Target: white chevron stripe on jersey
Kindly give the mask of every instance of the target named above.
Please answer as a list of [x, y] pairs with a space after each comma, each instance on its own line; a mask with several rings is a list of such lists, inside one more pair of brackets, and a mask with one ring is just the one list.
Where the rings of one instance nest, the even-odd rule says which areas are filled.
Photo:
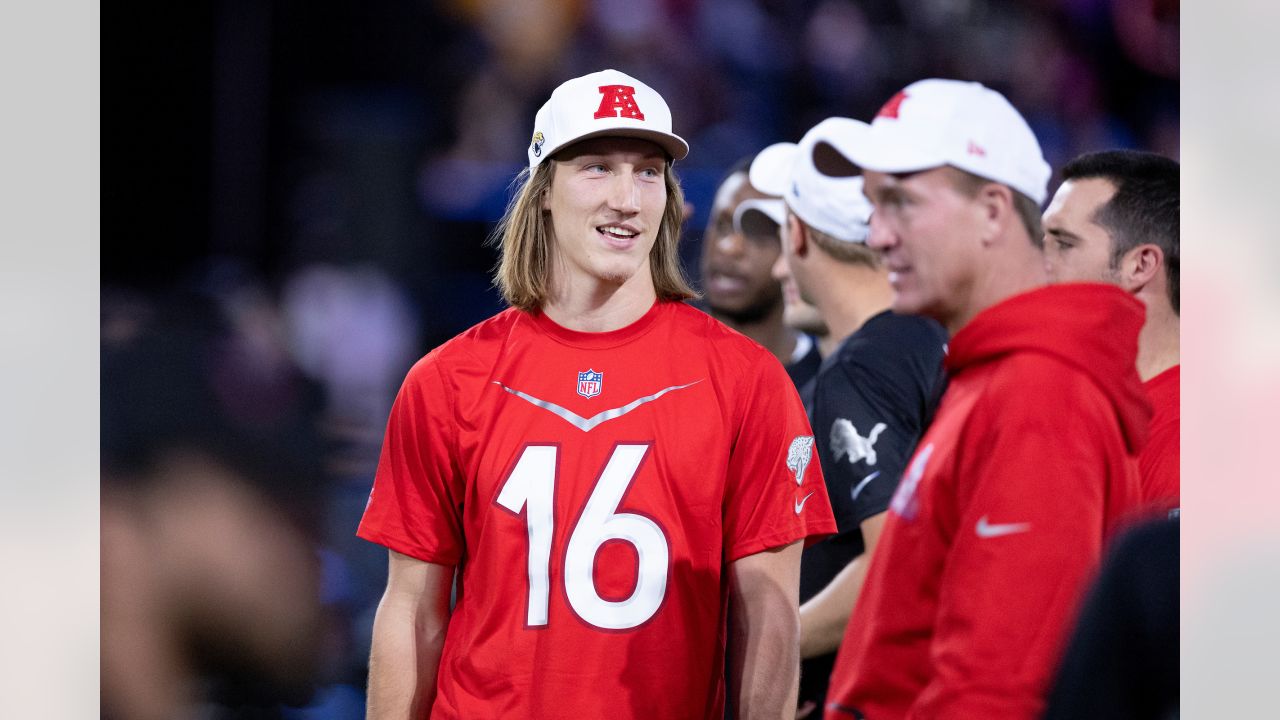
[[670, 386], [651, 395], [639, 398], [623, 406], [602, 411], [588, 419], [552, 402], [540, 399], [509, 387], [499, 381], [492, 381], [507, 392], [523, 399], [537, 407], [547, 410], [587, 433], [604, 422], [620, 417], [644, 404], [655, 400], [672, 391], [686, 388], [701, 382], [701, 379], [684, 385]]

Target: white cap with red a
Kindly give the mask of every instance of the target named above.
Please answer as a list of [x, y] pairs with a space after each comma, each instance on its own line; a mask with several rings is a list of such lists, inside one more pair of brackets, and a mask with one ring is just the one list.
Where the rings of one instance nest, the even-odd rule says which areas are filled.
[[555, 89], [550, 98], [536, 114], [532, 138], [528, 150], [529, 168], [534, 169], [555, 152], [577, 141], [602, 136], [641, 138], [656, 143], [674, 160], [684, 159], [688, 152], [688, 144], [672, 132], [672, 120], [669, 107], [660, 95], [647, 85], [619, 71], [610, 69], [568, 80]]
[[911, 84], [891, 98], [880, 110], [865, 141], [850, 142], [840, 137], [824, 138], [851, 162], [867, 170], [885, 173], [908, 173], [949, 165], [1012, 188], [1042, 205], [1046, 197], [1051, 170], [1029, 125], [1003, 95], [979, 83], [942, 79], [926, 79]]

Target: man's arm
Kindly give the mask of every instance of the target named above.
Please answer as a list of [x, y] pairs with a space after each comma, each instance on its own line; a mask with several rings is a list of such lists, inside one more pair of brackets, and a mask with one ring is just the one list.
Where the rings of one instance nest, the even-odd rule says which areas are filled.
[[454, 567], [429, 563], [389, 550], [388, 584], [375, 615], [369, 666], [367, 717], [371, 720], [405, 720], [428, 717], [435, 697], [437, 671], [450, 613], [449, 603]]
[[801, 656], [807, 660], [838, 649], [862, 587], [894, 493], [936, 404], [935, 388], [941, 381], [944, 337], [935, 322], [924, 318], [888, 315], [864, 326], [842, 346], [833, 363], [823, 373], [812, 416], [822, 468], [841, 535], [860, 533], [864, 550], [801, 607]]
[[731, 563], [729, 570], [732, 627], [730, 645], [732, 655], [729, 659], [729, 692], [734, 694], [740, 720], [774, 719], [794, 717], [799, 678], [799, 621], [798, 616], [799, 570], [802, 540], [788, 545], [747, 556]]
[[853, 560], [825, 587], [800, 607], [799, 614], [801, 627], [800, 646], [801, 657], [806, 659], [834, 652], [839, 646], [865, 580], [870, 563], [884, 524], [885, 512], [880, 512], [861, 521], [860, 528], [864, 543], [864, 552]]
[[[1108, 522], [1131, 506], [1137, 495], [1136, 468], [1126, 451], [1109, 401], [1081, 375], [1043, 384], [1039, 393], [999, 399], [969, 414], [969, 427], [985, 427], [980, 440], [955, 452], [966, 454], [966, 461], [957, 463], [954, 476], [964, 478], [952, 499], [959, 514], [937, 585], [937, 603], [930, 649], [931, 677], [908, 713], [909, 718], [999, 717], [1011, 720], [1039, 718], [1044, 710], [1044, 697], [1078, 606], [1077, 602], [1099, 560]], [[983, 453], [964, 451], [981, 446]]]

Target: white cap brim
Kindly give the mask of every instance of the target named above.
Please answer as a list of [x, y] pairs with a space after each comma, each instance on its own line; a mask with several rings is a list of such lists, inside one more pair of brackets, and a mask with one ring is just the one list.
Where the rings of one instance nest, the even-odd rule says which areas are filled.
[[744, 201], [735, 209], [733, 221], [735, 231], [745, 235], [744, 228], [745, 223], [751, 222], [750, 216], [754, 214], [765, 218], [776, 226], [782, 226], [786, 219], [786, 207], [785, 202], [779, 199], [750, 199]]
[[748, 174], [749, 183], [763, 194], [778, 197], [785, 197], [792, 177], [794, 165], [798, 155], [798, 144], [784, 142], [770, 145], [759, 152], [751, 163]]
[[931, 148], [921, 146], [905, 133], [897, 132], [895, 127], [882, 125], [861, 125], [859, 130], [851, 132], [824, 132], [819, 140], [831, 146], [851, 163], [864, 170], [885, 173], [914, 172], [947, 165], [945, 157]]
[[604, 128], [575, 137], [559, 146], [543, 149], [544, 157], [550, 157], [564, 149], [591, 138], [608, 137], [632, 138], [645, 140], [655, 143], [674, 161], [683, 159], [688, 155], [689, 149], [687, 142], [677, 135], [639, 128], [622, 126], [620, 127]]

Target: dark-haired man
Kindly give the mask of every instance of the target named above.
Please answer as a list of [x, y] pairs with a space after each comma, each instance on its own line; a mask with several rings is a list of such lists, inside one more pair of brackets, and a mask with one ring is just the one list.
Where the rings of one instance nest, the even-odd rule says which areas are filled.
[[1052, 280], [1060, 282], [1108, 282], [1131, 293], [1146, 305], [1146, 319], [1139, 337], [1137, 368], [1154, 410], [1148, 441], [1138, 460], [1145, 504], [1157, 510], [1176, 514], [1180, 501], [1179, 448], [1180, 435], [1179, 224], [1179, 163], [1158, 154], [1126, 149], [1083, 154], [1063, 167], [1063, 181], [1044, 215], [1046, 268]]

